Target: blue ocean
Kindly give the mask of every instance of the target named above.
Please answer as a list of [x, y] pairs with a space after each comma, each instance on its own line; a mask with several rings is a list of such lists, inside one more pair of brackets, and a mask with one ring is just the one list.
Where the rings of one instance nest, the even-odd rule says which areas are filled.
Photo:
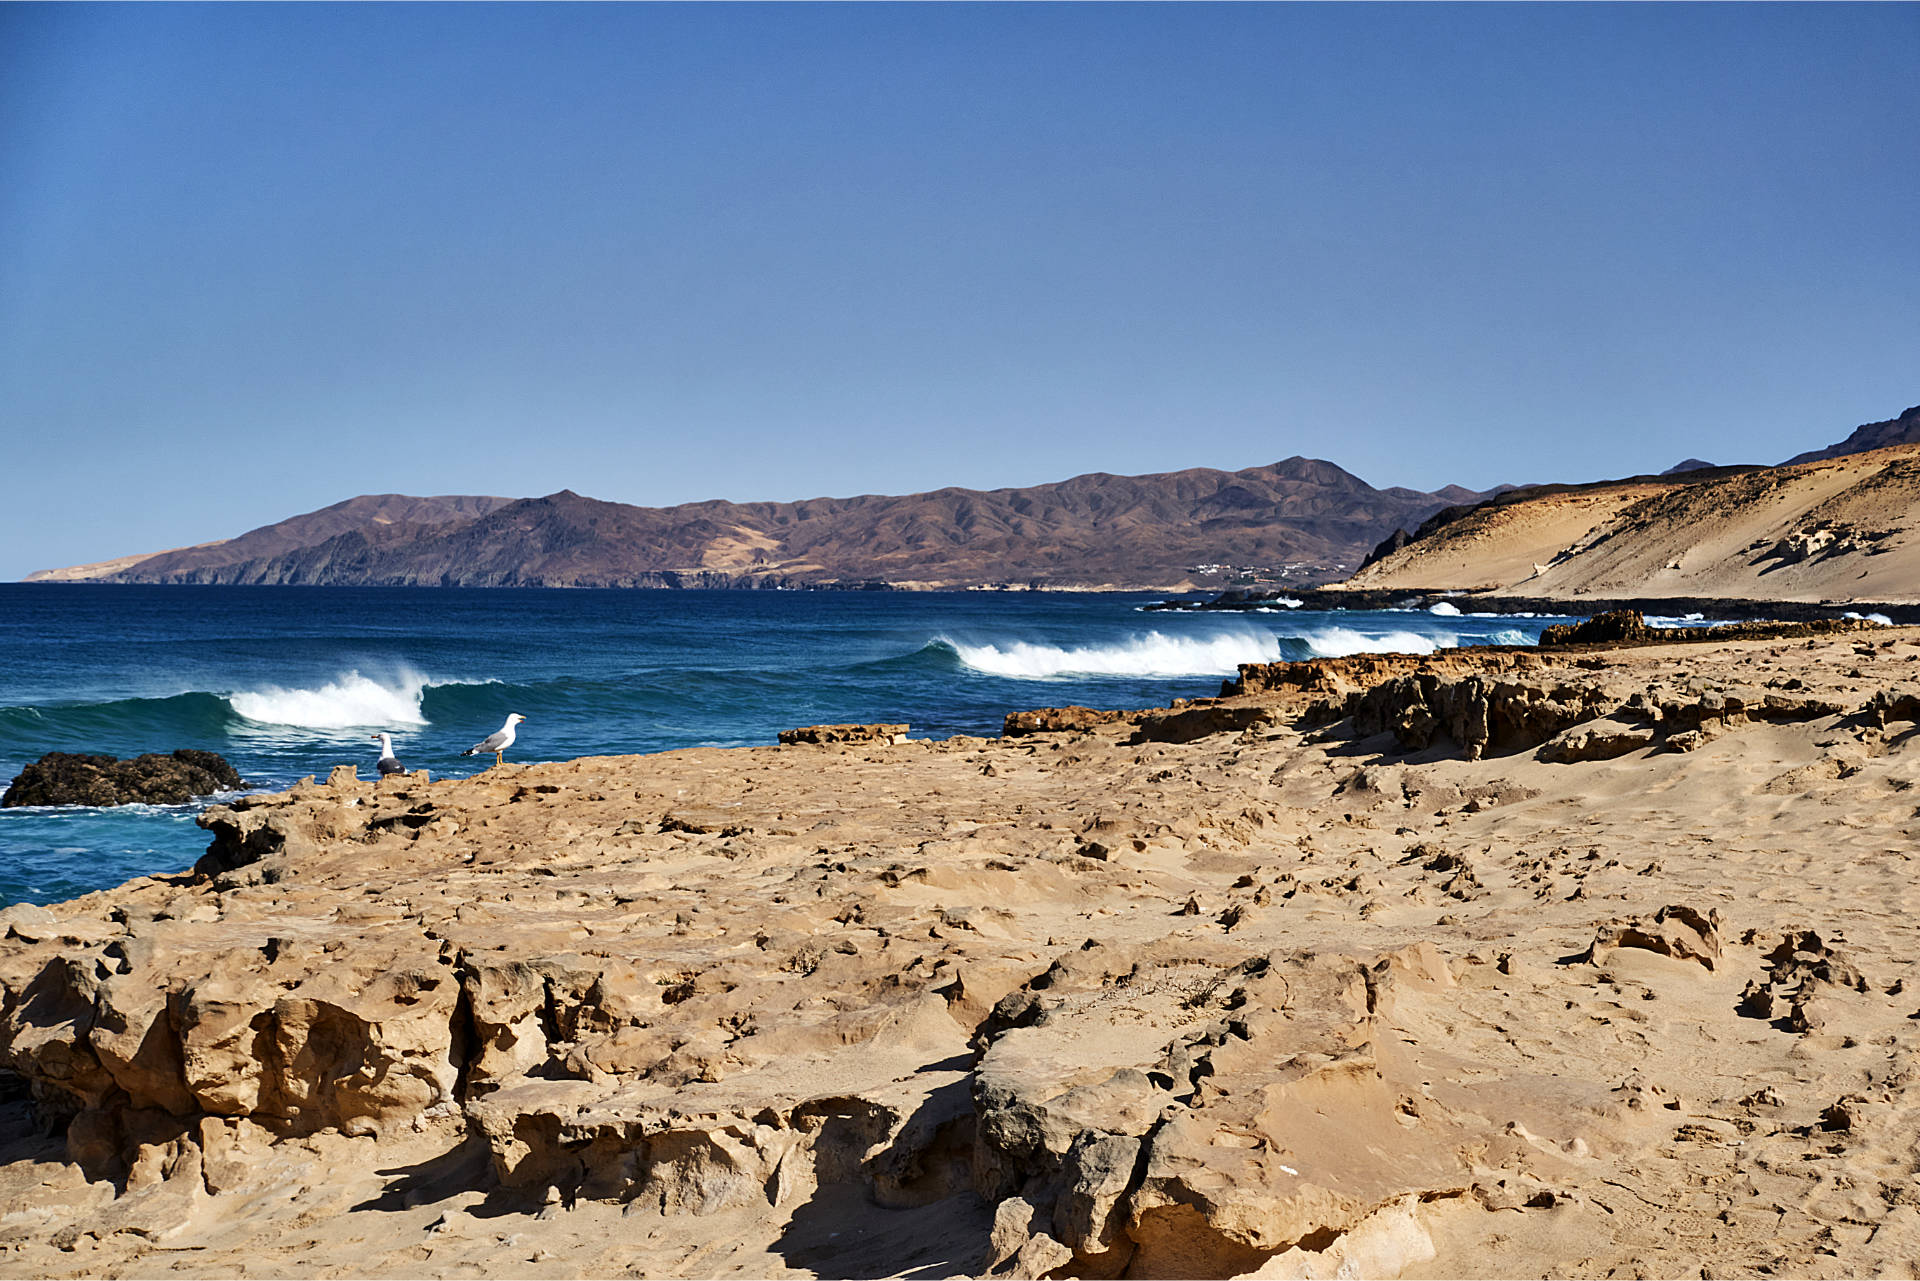
[[[492, 760], [458, 755], [516, 711], [525, 716], [510, 761], [771, 743], [780, 729], [817, 722], [907, 721], [914, 736], [995, 735], [1006, 712], [1047, 705], [1150, 706], [1211, 693], [1244, 662], [1487, 643], [1531, 643], [1552, 619], [1404, 612], [1146, 613], [1152, 594], [835, 592], [158, 587], [0, 584], [0, 785], [48, 750], [134, 755], [194, 746], [226, 755], [253, 788], [275, 790], [350, 762], [372, 777], [379, 730], [389, 732], [401, 762], [439, 777], [470, 775]], [[193, 806], [0, 809], [0, 903], [57, 901], [145, 874], [185, 869], [207, 846]]]

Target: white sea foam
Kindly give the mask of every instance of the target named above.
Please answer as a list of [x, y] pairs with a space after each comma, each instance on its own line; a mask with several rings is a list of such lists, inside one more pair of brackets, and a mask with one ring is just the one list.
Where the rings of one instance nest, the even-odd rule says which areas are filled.
[[1701, 613], [1695, 612], [1677, 616], [1648, 615], [1643, 619], [1649, 627], [1667, 629], [1679, 628], [1722, 627], [1733, 625], [1740, 620], [1726, 619], [1709, 620]]
[[1233, 673], [1241, 663], [1272, 662], [1283, 657], [1278, 639], [1265, 633], [1234, 632], [1192, 637], [1169, 636], [1155, 631], [1112, 644], [1067, 647], [1018, 641], [1000, 644], [974, 644], [941, 637], [941, 642], [951, 647], [965, 666], [985, 674], [1020, 679], [1046, 679], [1071, 675], [1150, 676], [1224, 675]]
[[1430, 654], [1441, 648], [1450, 648], [1457, 644], [1455, 637], [1439, 640], [1407, 631], [1392, 631], [1370, 635], [1345, 627], [1329, 627], [1301, 638], [1317, 657], [1337, 657], [1362, 653], [1394, 652], [1416, 654]]
[[1883, 625], [1892, 626], [1892, 621], [1890, 617], [1882, 613], [1871, 613], [1863, 615], [1856, 612], [1848, 611], [1842, 616], [1846, 619], [1860, 621], [1869, 621]]
[[1461, 615], [1461, 610], [1450, 602], [1442, 600], [1429, 607], [1428, 612], [1433, 615], [1447, 617], [1457, 617]]
[[275, 686], [228, 695], [228, 702], [240, 716], [260, 724], [315, 729], [335, 729], [365, 726], [426, 724], [420, 703], [428, 679], [414, 674], [403, 675], [393, 684], [382, 684], [351, 670], [319, 687], [288, 689]]

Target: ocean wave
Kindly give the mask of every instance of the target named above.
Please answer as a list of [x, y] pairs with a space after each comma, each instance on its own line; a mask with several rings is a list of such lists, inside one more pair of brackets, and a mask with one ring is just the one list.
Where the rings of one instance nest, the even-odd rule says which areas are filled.
[[1893, 625], [1893, 620], [1886, 614], [1877, 612], [1873, 613], [1863, 614], [1851, 611], [1846, 611], [1843, 616], [1845, 619], [1857, 621], [1867, 621], [1887, 626]]
[[[106, 816], [165, 818], [189, 823], [209, 806], [228, 803], [249, 793], [244, 790], [224, 790], [177, 804], [159, 804], [143, 802], [130, 802], [115, 806], [74, 805], [24, 805], [9, 807], [8, 813], [11, 819], [41, 818], [69, 824], [80, 824], [91, 818]], [[63, 852], [57, 848], [49, 852], [58, 853]]]
[[420, 704], [429, 679], [408, 673], [392, 685], [382, 684], [351, 670], [316, 688], [285, 688], [274, 686], [229, 694], [226, 700], [237, 714], [255, 724], [312, 729], [339, 729], [367, 726], [427, 724]]
[[1450, 617], [1457, 617], [1461, 615], [1461, 610], [1455, 605], [1450, 602], [1442, 600], [1430, 606], [1427, 612], [1435, 616]]
[[1442, 648], [1451, 648], [1460, 644], [1457, 637], [1436, 638], [1402, 630], [1397, 630], [1371, 635], [1347, 627], [1329, 627], [1299, 638], [1316, 657], [1339, 657], [1363, 653], [1384, 653], [1431, 654]]
[[197, 741], [216, 738], [230, 730], [236, 719], [232, 709], [221, 696], [203, 692], [189, 692], [165, 697], [130, 698], [91, 703], [67, 702], [0, 708], [0, 745], [32, 745], [31, 757], [47, 750], [95, 750], [97, 744], [127, 741]]
[[1284, 656], [1279, 638], [1247, 631], [1192, 637], [1171, 636], [1155, 631], [1106, 645], [1064, 646], [1026, 642], [970, 643], [943, 636], [932, 643], [951, 650], [966, 668], [988, 675], [1033, 680], [1072, 676], [1168, 677], [1233, 674], [1241, 663], [1276, 662]]

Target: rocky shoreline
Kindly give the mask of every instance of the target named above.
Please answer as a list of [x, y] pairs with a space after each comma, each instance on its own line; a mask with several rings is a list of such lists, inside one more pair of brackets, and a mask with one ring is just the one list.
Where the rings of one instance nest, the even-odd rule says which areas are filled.
[[902, 726], [822, 727], [777, 746], [506, 766], [456, 781], [333, 779], [208, 810], [212, 847], [196, 869], [0, 918], [0, 1275], [1298, 1276], [1871, 1273], [1920, 1259], [1920, 1188], [1907, 1160], [1917, 1074], [1909, 1022], [1920, 977], [1910, 872], [1920, 630], [1872, 627], [1614, 648], [1463, 650], [1246, 666], [1220, 697], [1134, 712], [1053, 708], [1010, 717], [1004, 739], [902, 740]]
[[1587, 616], [1626, 611], [1660, 617], [1682, 618], [1693, 614], [1710, 620], [1748, 620], [1813, 621], [1879, 614], [1898, 624], [1920, 624], [1920, 603], [1856, 601], [1811, 602], [1721, 597], [1584, 597], [1564, 598], [1433, 590], [1320, 588], [1316, 589], [1231, 589], [1211, 597], [1182, 598], [1143, 606], [1148, 611], [1244, 611], [1281, 608], [1320, 611], [1351, 610], [1424, 610], [1442, 602], [1470, 612]]

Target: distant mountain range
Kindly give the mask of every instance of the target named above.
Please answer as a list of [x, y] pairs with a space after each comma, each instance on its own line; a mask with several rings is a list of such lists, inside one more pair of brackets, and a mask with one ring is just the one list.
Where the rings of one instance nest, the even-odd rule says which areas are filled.
[[1350, 570], [1379, 538], [1448, 507], [1478, 502], [1491, 494], [1451, 486], [1429, 493], [1400, 488], [1377, 489], [1329, 462], [1295, 457], [1273, 465], [1234, 472], [1200, 469], [1133, 477], [1095, 473], [1052, 484], [988, 491], [949, 488], [922, 494], [754, 503], [712, 501], [650, 509], [596, 500], [567, 491], [538, 498], [363, 496], [214, 543], [34, 574], [27, 580], [186, 584], [645, 587], [815, 587], [885, 585], [933, 588], [991, 586], [1188, 588], [1248, 581], [1313, 584]]
[[[1298, 457], [1233, 473], [1203, 468], [1133, 477], [1094, 473], [1052, 484], [987, 491], [951, 488], [921, 494], [753, 503], [710, 501], [657, 509], [600, 501], [567, 491], [540, 497], [365, 495], [213, 543], [36, 573], [28, 581], [186, 584], [624, 587], [1013, 587], [1193, 589], [1233, 585], [1310, 586], [1339, 578], [1368, 558], [1368, 582], [1469, 587], [1531, 578], [1589, 528], [1575, 512], [1609, 510], [1679, 484], [1712, 503], [1752, 501], [1747, 482], [1719, 484], [1767, 468], [1718, 467], [1690, 458], [1656, 477], [1491, 490], [1375, 488], [1330, 462]], [[1920, 443], [1920, 405], [1888, 420], [1862, 425], [1836, 445], [1795, 456], [1785, 467]], [[1519, 540], [1490, 537], [1492, 528], [1517, 529], [1549, 509], [1560, 514]], [[1627, 590], [1638, 563], [1629, 556], [1605, 574], [1610, 589]], [[1658, 523], [1631, 520], [1617, 532], [1616, 554]], [[1879, 531], [1875, 583], [1897, 564], [1886, 556], [1888, 534]], [[1729, 580], [1688, 584], [1696, 592], [1756, 590]], [[1669, 553], [1687, 540], [1678, 526], [1660, 537]], [[1596, 589], [1556, 570], [1571, 593]], [[1778, 588], [1807, 574], [1774, 575]], [[1672, 575], [1665, 553], [1654, 579]], [[1793, 594], [1817, 590], [1811, 576]], [[1521, 506], [1559, 495], [1550, 506]]]

